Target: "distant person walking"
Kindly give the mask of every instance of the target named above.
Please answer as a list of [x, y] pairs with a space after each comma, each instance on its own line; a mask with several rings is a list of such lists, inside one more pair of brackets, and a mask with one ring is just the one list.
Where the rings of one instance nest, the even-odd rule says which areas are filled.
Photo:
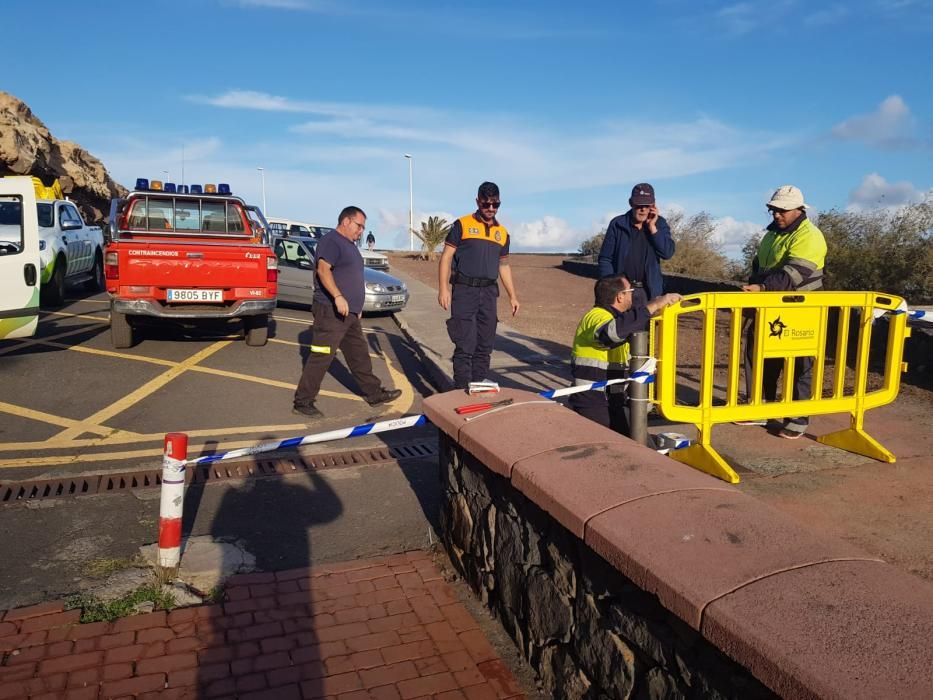
[[[823, 288], [823, 271], [827, 248], [823, 234], [807, 217], [803, 194], [800, 189], [792, 185], [783, 185], [776, 190], [767, 205], [772, 221], [760, 243], [752, 265], [752, 274], [748, 284], [741, 288], [747, 292], [772, 291], [815, 291]], [[793, 400], [812, 399], [812, 357], [799, 357], [794, 359], [794, 373]], [[764, 359], [762, 388], [765, 401], [776, 401], [778, 381], [784, 362], [782, 358]], [[753, 319], [746, 319], [744, 368], [747, 396], [752, 397], [752, 370], [755, 328]], [[779, 435], [788, 439], [797, 439], [805, 433], [809, 426], [809, 417], [787, 418]], [[766, 421], [741, 421], [740, 424], [765, 425]]]
[[487, 380], [497, 323], [498, 278], [500, 278], [510, 301], [512, 316], [516, 315], [520, 307], [508, 261], [510, 238], [507, 229], [496, 219], [501, 202], [499, 188], [494, 182], [484, 182], [479, 187], [476, 199], [477, 211], [461, 217], [453, 223], [447, 236], [439, 265], [438, 301], [441, 307], [452, 312], [447, 324], [449, 337], [455, 346], [452, 360], [455, 387], [466, 389], [471, 381]]
[[350, 371], [362, 390], [367, 403], [372, 406], [392, 401], [402, 394], [399, 389], [385, 389], [373, 372], [367, 344], [363, 336], [360, 320], [365, 296], [363, 260], [357, 244], [365, 227], [366, 215], [359, 207], [349, 206], [342, 210], [338, 218], [338, 226], [320, 239], [316, 247], [316, 281], [312, 303], [314, 322], [312, 332], [312, 344], [327, 351], [312, 351], [304, 367], [294, 398], [294, 411], [313, 419], [323, 417], [321, 411], [314, 406], [324, 378], [338, 348], [342, 351]]
[[367, 247], [370, 251], [374, 250], [375, 242], [375, 237], [371, 230], [367, 236], [366, 241]]
[[[650, 317], [663, 308], [680, 300], [680, 294], [665, 294], [646, 304], [633, 299], [634, 289], [623, 275], [612, 275], [598, 280], [594, 287], [594, 307], [581, 318], [575, 333], [571, 357], [571, 369], [575, 386], [606, 380], [613, 374], [613, 378], [622, 378], [629, 362], [628, 339], [633, 332], [647, 330]], [[593, 390], [572, 394], [568, 400], [569, 406], [579, 414], [625, 435], [630, 434], [629, 425], [622, 402], [613, 402], [612, 408], [607, 400], [610, 391], [625, 386], [613, 385], [602, 391]]]

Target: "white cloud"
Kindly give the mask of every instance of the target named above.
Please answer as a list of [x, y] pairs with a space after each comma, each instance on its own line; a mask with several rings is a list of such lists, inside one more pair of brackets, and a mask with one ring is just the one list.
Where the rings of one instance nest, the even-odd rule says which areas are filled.
[[[378, 213], [378, 219], [381, 230], [391, 232], [386, 235], [386, 242], [378, 241], [379, 246], [402, 250], [409, 250], [412, 244], [408, 231], [409, 221], [409, 215], [408, 210], [391, 209], [379, 208]], [[450, 224], [459, 217], [445, 211], [422, 212], [414, 211], [412, 218], [414, 231], [420, 231], [422, 223], [426, 223], [429, 217], [436, 216]], [[415, 251], [421, 249], [421, 241], [415, 236], [413, 243]]]
[[764, 227], [761, 223], [737, 220], [730, 216], [727, 216], [714, 220], [715, 230], [714, 238], [721, 246], [722, 253], [733, 260], [741, 258], [742, 247], [751, 235], [763, 233]]
[[881, 102], [877, 110], [871, 113], [852, 117], [833, 127], [832, 132], [835, 137], [845, 140], [859, 141], [878, 148], [887, 149], [905, 148], [912, 144], [915, 125], [915, 120], [904, 100], [898, 95], [891, 95]]
[[771, 28], [780, 25], [783, 20], [794, 7], [796, 0], [748, 0], [721, 7], [715, 12], [714, 19], [716, 24], [728, 34], [737, 37], [743, 36], [763, 27]]
[[583, 233], [571, 227], [569, 223], [560, 218], [552, 216], [545, 216], [540, 219], [528, 222], [521, 222], [510, 231], [512, 238], [510, 245], [510, 251], [526, 251], [572, 252], [578, 249], [580, 244], [586, 237]]
[[323, 2], [319, 0], [236, 0], [236, 4], [241, 7], [250, 8], [264, 8], [280, 10], [290, 10], [305, 11], [326, 14], [332, 14], [337, 12], [338, 8], [332, 2]]
[[[417, 151], [415, 161], [416, 176], [426, 165], [432, 172], [444, 172], [449, 187], [469, 191], [492, 172], [497, 183], [520, 183], [523, 192], [544, 192], [626, 184], [636, 179], [673, 177], [712, 171], [758, 160], [796, 140], [793, 135], [746, 131], [705, 116], [689, 121], [663, 123], [608, 120], [573, 126], [537, 124], [513, 115], [484, 112], [474, 113], [420, 108], [297, 100], [253, 91], [236, 90], [215, 96], [196, 96], [189, 99], [219, 107], [314, 115], [315, 119], [288, 127], [297, 140], [303, 136], [327, 137], [330, 144], [347, 142], [359, 147], [375, 144], [389, 152], [394, 143], [398, 153]], [[462, 168], [451, 171], [449, 162], [477, 163], [474, 171]], [[301, 142], [289, 146], [301, 150]]]
[[830, 7], [818, 10], [808, 15], [804, 19], [804, 23], [811, 27], [824, 27], [830, 25], [837, 24], [848, 16], [849, 12], [848, 8], [844, 5], [840, 4], [835, 4]]
[[850, 192], [847, 210], [852, 211], [860, 211], [883, 208], [897, 208], [909, 203], [921, 200], [925, 194], [908, 181], [890, 182], [877, 173], [872, 173], [865, 176], [859, 186]]

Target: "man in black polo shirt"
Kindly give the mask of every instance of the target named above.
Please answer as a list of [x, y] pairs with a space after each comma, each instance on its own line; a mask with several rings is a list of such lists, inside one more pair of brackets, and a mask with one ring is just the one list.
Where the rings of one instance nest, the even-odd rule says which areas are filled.
[[509, 297], [513, 317], [518, 312], [520, 305], [515, 291], [508, 259], [510, 239], [508, 232], [497, 220], [496, 215], [501, 204], [499, 189], [495, 183], [485, 182], [480, 185], [476, 199], [477, 209], [474, 213], [461, 217], [451, 226], [439, 264], [438, 302], [445, 310], [450, 309], [451, 317], [447, 322], [448, 334], [455, 347], [452, 360], [455, 387], [466, 389], [471, 381], [482, 381], [487, 379], [497, 322], [498, 279], [500, 278]]
[[391, 401], [402, 394], [398, 389], [387, 390], [373, 373], [369, 350], [363, 335], [360, 320], [365, 296], [363, 259], [356, 244], [365, 228], [366, 215], [359, 207], [349, 206], [340, 212], [337, 228], [324, 236], [316, 245], [317, 274], [312, 303], [312, 313], [314, 318], [312, 344], [320, 348], [327, 348], [326, 352], [312, 351], [304, 367], [294, 398], [294, 411], [311, 418], [319, 418], [323, 415], [314, 404], [322, 382], [338, 348], [342, 351], [352, 375], [359, 385], [368, 403], [373, 406]]

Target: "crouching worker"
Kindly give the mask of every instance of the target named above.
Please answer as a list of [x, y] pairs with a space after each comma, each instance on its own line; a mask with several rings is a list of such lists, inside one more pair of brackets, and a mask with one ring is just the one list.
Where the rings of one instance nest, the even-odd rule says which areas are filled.
[[[577, 386], [624, 376], [629, 358], [629, 336], [638, 331], [647, 330], [650, 317], [659, 310], [680, 300], [680, 294], [667, 293], [644, 304], [642, 295], [633, 301], [633, 287], [625, 276], [617, 275], [600, 278], [594, 288], [595, 306], [580, 319], [574, 338], [571, 362], [574, 385]], [[607, 392], [623, 385], [614, 385], [605, 389], [579, 392], [569, 397], [569, 406], [579, 414], [623, 434], [628, 434], [628, 423], [624, 415], [621, 402], [613, 401], [613, 413], [611, 417]]]

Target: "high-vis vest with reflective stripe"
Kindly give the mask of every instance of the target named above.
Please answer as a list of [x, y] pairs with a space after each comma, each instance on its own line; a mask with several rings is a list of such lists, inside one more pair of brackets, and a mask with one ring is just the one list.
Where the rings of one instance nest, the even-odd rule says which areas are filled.
[[760, 243], [757, 255], [757, 259], [760, 271], [778, 269], [797, 260], [802, 260], [814, 265], [816, 270], [823, 270], [827, 248], [822, 232], [811, 222], [809, 218], [805, 218], [795, 230], [789, 233], [767, 232]]
[[627, 365], [629, 354], [629, 346], [628, 342], [611, 349], [599, 343], [596, 337], [597, 331], [607, 323], [613, 322], [615, 318], [611, 312], [601, 307], [593, 307], [579, 322], [574, 339], [572, 353], [572, 360], [576, 365], [596, 367], [602, 369], [622, 369]]

